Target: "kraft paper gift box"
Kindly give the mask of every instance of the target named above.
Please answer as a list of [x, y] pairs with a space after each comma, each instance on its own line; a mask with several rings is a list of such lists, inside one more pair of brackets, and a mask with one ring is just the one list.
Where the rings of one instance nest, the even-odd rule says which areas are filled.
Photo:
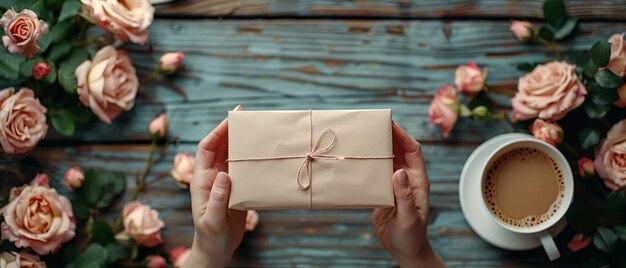
[[392, 207], [394, 202], [391, 180], [393, 165], [391, 123], [391, 110], [330, 110], [296, 111], [230, 111], [228, 117], [228, 167], [232, 183], [229, 205], [231, 209], [245, 210], [250, 209], [324, 209]]

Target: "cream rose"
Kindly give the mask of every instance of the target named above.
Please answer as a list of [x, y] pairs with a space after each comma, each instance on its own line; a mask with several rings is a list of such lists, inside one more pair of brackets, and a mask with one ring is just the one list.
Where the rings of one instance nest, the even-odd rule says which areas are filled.
[[473, 95], [483, 90], [487, 73], [480, 70], [480, 69], [473, 61], [469, 61], [467, 64], [458, 66], [455, 72], [455, 83], [459, 92], [466, 94]]
[[4, 45], [8, 49], [10, 53], [17, 53], [27, 58], [29, 58], [39, 51], [39, 47], [36, 43], [42, 36], [48, 32], [48, 26], [43, 20], [39, 20], [37, 14], [30, 10], [25, 9], [18, 13], [11, 9], [9, 9], [4, 14], [0, 20], [0, 27], [3, 27], [5, 35], [1, 37]]
[[525, 120], [537, 118], [556, 121], [564, 117], [568, 112], [577, 108], [583, 103], [587, 93], [586, 89], [575, 73], [576, 66], [558, 61], [539, 65], [531, 72], [520, 78], [518, 84], [518, 91], [511, 101], [513, 109], [512, 116], [513, 120]]
[[164, 138], [167, 134], [168, 124], [166, 115], [163, 113], [156, 118], [151, 121], [148, 126], [149, 133], [152, 135], [156, 135], [160, 138]]
[[124, 51], [115, 49], [111, 46], [105, 46], [97, 52], [91, 61], [87, 60], [77, 67], [75, 74], [77, 78], [77, 91], [80, 100], [84, 105], [88, 106], [99, 119], [108, 124], [123, 111], [128, 111], [133, 107], [139, 84], [135, 69], [132, 64], [130, 59]]
[[153, 21], [154, 9], [148, 0], [81, 0], [84, 6], [95, 20], [100, 27], [110, 32], [119, 40], [123, 42], [130, 41], [139, 44], [144, 44], [148, 37], [148, 28]]
[[603, 179], [606, 186], [614, 190], [626, 187], [626, 119], [624, 119], [615, 124], [609, 131], [606, 138], [597, 149], [596, 153], [596, 157], [594, 161], [596, 171], [599, 176]]
[[177, 153], [175, 156], [173, 166], [171, 173], [172, 176], [175, 180], [178, 185], [183, 188], [187, 188], [191, 181], [193, 175], [193, 171], [195, 163], [194, 157], [189, 154], [189, 151], [184, 153]]
[[0, 143], [5, 153], [23, 153], [32, 150], [37, 144], [41, 140], [45, 137], [48, 129], [46, 122], [46, 108], [36, 99], [32, 90], [28, 88], [21, 88], [16, 94], [14, 88], [13, 87], [0, 90]]
[[184, 53], [180, 52], [170, 52], [162, 55], [160, 59], [160, 70], [166, 73], [173, 73], [177, 71], [182, 66], [184, 57]]
[[456, 91], [452, 85], [446, 85], [438, 90], [429, 108], [429, 118], [432, 125], [438, 125], [441, 127], [442, 137], [447, 138], [458, 118], [458, 108], [459, 102], [456, 96]]
[[135, 240], [139, 244], [149, 247], [153, 247], [162, 243], [163, 241], [160, 231], [164, 227], [164, 223], [159, 218], [158, 211], [151, 208], [136, 201], [134, 201], [126, 204], [123, 208], [123, 220], [125, 233]]
[[70, 190], [81, 187], [83, 181], [84, 181], [85, 177], [83, 173], [81, 171], [77, 166], [74, 166], [66, 171], [64, 175], [64, 180], [66, 187]]
[[531, 132], [536, 139], [542, 140], [550, 144], [555, 145], [561, 143], [563, 139], [564, 134], [562, 128], [558, 124], [551, 122], [547, 122], [541, 119], [536, 119], [531, 127]]
[[71, 204], [67, 198], [57, 193], [57, 191], [46, 186], [34, 185], [27, 185], [29, 186], [20, 187], [18, 191], [12, 193], [14, 197], [1, 211], [6, 221], [2, 225], [2, 231], [4, 238], [14, 243], [17, 247], [22, 248], [29, 247], [40, 255], [44, 255], [55, 252], [60, 248], [62, 243], [70, 240], [74, 237], [76, 225], [75, 224]]
[[622, 77], [626, 76], [626, 48], [624, 45], [624, 33], [619, 34], [615, 34], [610, 37], [608, 41], [611, 43], [611, 50], [610, 61], [606, 67], [615, 74]]
[[0, 255], [0, 267], [5, 268], [45, 268], [48, 266], [42, 261], [41, 261], [39, 256], [31, 254], [24, 252], [2, 252]]
[[529, 42], [532, 37], [532, 25], [530, 22], [524, 21], [512, 21], [510, 26], [510, 30], [520, 42]]

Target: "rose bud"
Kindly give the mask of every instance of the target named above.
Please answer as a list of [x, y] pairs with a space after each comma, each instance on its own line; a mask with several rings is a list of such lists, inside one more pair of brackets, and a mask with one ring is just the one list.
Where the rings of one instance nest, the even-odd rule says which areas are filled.
[[32, 70], [33, 77], [38, 80], [45, 79], [48, 77], [51, 71], [51, 68], [49, 64], [43, 62], [39, 62], [34, 64]]
[[579, 172], [582, 177], [590, 177], [595, 175], [595, 168], [593, 160], [589, 158], [585, 157], [583, 157], [577, 161], [578, 165]]
[[193, 175], [193, 171], [195, 163], [194, 157], [189, 154], [189, 151], [184, 153], [177, 153], [175, 157], [171, 173], [172, 176], [175, 180], [179, 187], [183, 188], [187, 188], [191, 181]]
[[188, 247], [182, 246], [178, 246], [171, 250], [170, 254], [170, 258], [173, 263], [173, 268], [178, 268], [182, 267], [182, 266], [189, 256], [190, 254], [190, 250]]
[[171, 74], [177, 71], [182, 66], [184, 58], [184, 53], [180, 52], [170, 52], [162, 55], [160, 59], [160, 70], [165, 73]]
[[165, 268], [167, 267], [167, 263], [165, 259], [161, 256], [157, 255], [150, 255], [146, 257], [146, 267], [149, 268]]
[[473, 95], [483, 90], [487, 74], [486, 72], [481, 71], [479, 67], [472, 61], [469, 61], [466, 65], [462, 65], [458, 66], [455, 72], [455, 83], [459, 91], [459, 92], [470, 95]]
[[585, 240], [583, 234], [579, 233], [572, 238], [572, 239], [567, 245], [567, 246], [572, 252], [576, 252], [588, 246], [592, 240], [591, 237], [587, 237]]
[[255, 229], [259, 222], [259, 216], [256, 210], [248, 210], [246, 216], [245, 230], [248, 231], [252, 231]]
[[564, 134], [562, 128], [558, 124], [545, 121], [541, 119], [536, 119], [531, 127], [531, 132], [536, 139], [542, 140], [550, 144], [555, 145], [560, 143], [563, 139]]
[[83, 181], [84, 181], [85, 177], [78, 167], [74, 166], [66, 171], [64, 178], [65, 184], [68, 189], [71, 190], [81, 187]]
[[48, 175], [43, 173], [40, 173], [35, 176], [35, 177], [31, 182], [30, 186], [40, 186], [49, 187], [49, 179]]
[[159, 138], [164, 138], [167, 134], [168, 124], [166, 115], [163, 113], [156, 118], [152, 120], [149, 124], [148, 128], [151, 135], [155, 135]]
[[4, 27], [4, 36], [2, 36], [2, 42], [9, 52], [20, 54], [26, 58], [31, 58], [34, 54], [38, 52], [40, 48], [37, 44], [37, 42], [44, 34], [48, 33], [48, 26], [43, 20], [39, 20], [36, 13], [28, 9], [24, 9], [19, 13], [9, 8], [0, 19], [0, 27]]
[[437, 125], [441, 127], [441, 131], [443, 138], [447, 138], [455, 124], [459, 116], [458, 111], [459, 102], [456, 96], [456, 91], [452, 85], [446, 85], [438, 90], [434, 97], [433, 101], [432, 101], [428, 112], [431, 125]]
[[510, 30], [520, 42], [527, 42], [531, 40], [533, 32], [532, 31], [532, 25], [530, 22], [524, 21], [512, 21], [510, 26]]

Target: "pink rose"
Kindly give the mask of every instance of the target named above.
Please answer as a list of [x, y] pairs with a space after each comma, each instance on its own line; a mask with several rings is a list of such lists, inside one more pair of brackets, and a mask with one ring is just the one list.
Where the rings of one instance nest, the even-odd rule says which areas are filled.
[[163, 241], [160, 231], [164, 227], [164, 223], [159, 218], [158, 211], [151, 208], [136, 201], [134, 201], [126, 204], [123, 208], [123, 220], [125, 233], [135, 240], [139, 244], [149, 247], [153, 247], [162, 243]]
[[57, 191], [46, 186], [34, 185], [21, 186], [14, 197], [4, 208], [0, 209], [6, 221], [2, 225], [2, 231], [4, 238], [14, 243], [17, 247], [22, 248], [29, 247], [40, 255], [44, 255], [55, 252], [60, 248], [62, 243], [71, 240], [74, 236], [76, 227], [71, 204], [67, 198], [57, 193]]
[[626, 186], [626, 118], [616, 123], [609, 131], [606, 138], [596, 150], [596, 157], [594, 161], [596, 171], [599, 176], [603, 179], [606, 186], [614, 190], [617, 190]]
[[245, 230], [248, 231], [252, 231], [255, 229], [259, 222], [259, 216], [256, 210], [248, 210], [246, 216]]
[[110, 0], [106, 1], [98, 0], [81, 0], [83, 6], [91, 15], [99, 26], [105, 30], [110, 32], [114, 35], [116, 39], [122, 42], [126, 42], [130, 41], [139, 44], [144, 44], [148, 37], [148, 28], [153, 21], [154, 9], [148, 0]]
[[184, 57], [184, 54], [181, 52], [170, 52], [162, 55], [160, 59], [160, 70], [166, 73], [173, 73], [177, 71], [182, 65]]
[[45, 79], [48, 77], [51, 71], [51, 68], [49, 64], [42, 62], [38, 62], [33, 65], [32, 72], [33, 76], [36, 80]]
[[0, 267], [5, 268], [47, 268], [45, 262], [41, 261], [38, 255], [31, 254], [24, 252], [16, 253], [18, 252], [2, 252], [0, 255]]
[[187, 188], [191, 181], [193, 175], [193, 171], [195, 163], [194, 157], [189, 154], [189, 151], [184, 153], [177, 153], [175, 156], [173, 166], [171, 173], [172, 176], [175, 180], [178, 185], [183, 188]]
[[613, 104], [620, 108], [625, 108], [626, 106], [626, 85], [625, 83], [622, 87], [618, 88], [618, 91], [619, 99]]
[[83, 181], [84, 181], [85, 177], [84, 175], [77, 166], [74, 166], [66, 171], [64, 175], [64, 180], [65, 184], [69, 190], [72, 190], [81, 187]]
[[75, 74], [77, 78], [77, 91], [80, 100], [85, 106], [90, 107], [92, 111], [99, 119], [108, 124], [123, 111], [129, 111], [134, 105], [135, 98], [139, 85], [135, 69], [132, 64], [130, 59], [124, 51], [115, 49], [111, 46], [105, 46], [97, 52], [91, 61], [87, 60], [77, 67]]
[[588, 238], [584, 239], [584, 235], [580, 233], [577, 233], [573, 238], [567, 245], [567, 246], [572, 252], [576, 252], [588, 246], [592, 240], [591, 237], [586, 237]]
[[0, 20], [0, 27], [4, 27], [5, 36], [2, 36], [2, 41], [4, 45], [8, 49], [10, 53], [17, 53], [27, 58], [31, 57], [41, 49], [37, 44], [42, 35], [48, 33], [48, 26], [43, 20], [39, 20], [37, 14], [30, 10], [24, 9], [18, 13], [11, 9], [9, 9], [4, 14]]
[[589, 158], [585, 157], [583, 157], [577, 161], [578, 165], [579, 172], [582, 177], [590, 177], [595, 175], [595, 170], [594, 161]]
[[162, 138], [166, 136], [167, 132], [168, 124], [166, 115], [163, 113], [156, 118], [152, 120], [149, 124], [148, 128], [151, 135], [156, 135], [160, 138]]
[[189, 256], [191, 251], [188, 247], [180, 246], [178, 246], [171, 250], [170, 257], [173, 263], [173, 268], [178, 268], [182, 267], [182, 266]]
[[47, 174], [39, 173], [41, 174], [37, 174], [33, 180], [32, 180], [30, 185], [33, 186], [42, 186], [49, 187], [49, 178]]
[[531, 127], [531, 132], [536, 139], [542, 140], [552, 145], [556, 145], [562, 142], [564, 134], [562, 128], [557, 124], [553, 122], [547, 122], [543, 120], [538, 118], [534, 122]]
[[564, 117], [568, 112], [573, 110], [580, 106], [584, 101], [587, 92], [584, 86], [575, 73], [576, 66], [558, 61], [545, 64], [539, 65], [531, 72], [520, 78], [518, 84], [518, 91], [511, 101], [513, 109], [512, 116], [513, 120], [525, 120], [537, 118], [556, 121]]
[[622, 77], [626, 76], [626, 49], [624, 46], [624, 33], [619, 34], [615, 34], [610, 37], [608, 41], [611, 43], [611, 50], [610, 61], [606, 67], [615, 74]]
[[512, 21], [510, 26], [510, 30], [520, 42], [527, 42], [531, 40], [532, 36], [532, 25], [530, 22], [524, 21]]
[[7, 153], [22, 153], [27, 152], [33, 149], [41, 139], [45, 138], [48, 128], [46, 121], [46, 108], [36, 99], [32, 90], [28, 88], [21, 88], [18, 92], [14, 94], [15, 89], [11, 87], [0, 91], [0, 143], [3, 149]]
[[433, 101], [432, 101], [428, 111], [431, 125], [439, 125], [441, 128], [443, 138], [447, 138], [458, 118], [458, 108], [459, 102], [456, 96], [456, 91], [452, 85], [446, 85], [438, 90], [434, 97]]
[[458, 66], [455, 72], [455, 83], [458, 89], [461, 93], [472, 95], [477, 93], [481, 91], [484, 87], [486, 76], [487, 76], [486, 72], [482, 72], [478, 66], [472, 61], [469, 61], [466, 65], [462, 65]]
[[146, 267], [149, 268], [165, 268], [167, 267], [167, 263], [165, 259], [161, 256], [157, 255], [150, 255], [146, 257]]

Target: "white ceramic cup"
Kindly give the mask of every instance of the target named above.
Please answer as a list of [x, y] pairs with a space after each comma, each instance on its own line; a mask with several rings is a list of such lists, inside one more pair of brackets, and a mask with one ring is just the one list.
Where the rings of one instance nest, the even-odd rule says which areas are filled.
[[[499, 146], [492, 150], [484, 160], [479, 164], [481, 168], [481, 191], [480, 195], [483, 196], [482, 192], [484, 180], [484, 175], [491, 163], [507, 152], [520, 148], [529, 148], [536, 149], [549, 155], [556, 163], [562, 172], [564, 185], [564, 189], [561, 204], [555, 213], [547, 220], [531, 227], [519, 227], [508, 224], [500, 220], [497, 216], [493, 215], [485, 202], [481, 202], [484, 207], [489, 212], [488, 216], [502, 227], [512, 232], [526, 234], [535, 234], [540, 241], [549, 259], [552, 261], [560, 257], [560, 253], [553, 239], [547, 230], [560, 221], [565, 215], [573, 199], [574, 187], [573, 175], [567, 160], [554, 146], [530, 136], [525, 137], [513, 136], [501, 142]], [[524, 202], [524, 200], [519, 200], [519, 202]]]

